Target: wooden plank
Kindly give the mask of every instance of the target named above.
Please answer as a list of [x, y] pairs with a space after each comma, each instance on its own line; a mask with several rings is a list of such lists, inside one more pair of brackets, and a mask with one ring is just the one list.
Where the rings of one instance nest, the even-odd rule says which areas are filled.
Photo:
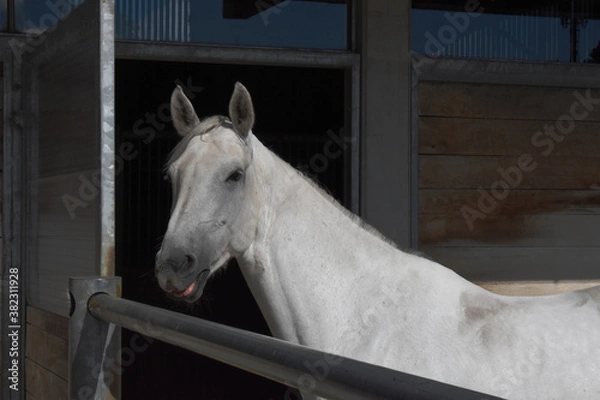
[[65, 341], [68, 341], [68, 330], [69, 332], [68, 318], [43, 310], [28, 305], [27, 310], [27, 322], [32, 325], [44, 331]]
[[511, 296], [540, 296], [556, 294], [586, 289], [598, 286], [600, 286], [600, 279], [595, 280], [557, 281], [517, 281], [475, 282], [478, 285], [489, 291], [499, 294]]
[[26, 367], [25, 373], [26, 379], [26, 390], [33, 396], [40, 399], [65, 400], [68, 400], [68, 385], [66, 380], [53, 373], [29, 359], [25, 359]]
[[52, 335], [33, 325], [27, 324], [27, 335], [26, 340], [27, 344], [26, 351], [26, 357], [55, 374], [66, 380], [68, 379], [68, 341], [62, 339]]
[[544, 157], [539, 155], [521, 158], [514, 156], [462, 156], [422, 155], [419, 161], [419, 188], [442, 188], [465, 189], [489, 188], [504, 181], [508, 183], [510, 188], [527, 189], [587, 189], [600, 185], [600, 157]]
[[567, 246], [598, 246], [600, 235], [600, 215], [543, 215], [489, 215], [484, 218], [469, 220], [461, 216], [425, 215], [419, 215], [419, 240], [421, 244], [428, 245], [463, 246], [485, 246], [494, 245], [528, 247]]
[[547, 153], [553, 156], [595, 156], [600, 154], [600, 123], [596, 122], [581, 121], [577, 122], [573, 131], [567, 135], [563, 135], [557, 132], [554, 139], [542, 134], [545, 125], [554, 122], [549, 120], [501, 120], [495, 119], [420, 117], [419, 122], [419, 153], [424, 154], [465, 155], [513, 155], [517, 156], [526, 153], [536, 154]]
[[494, 199], [496, 205], [492, 207], [486, 207], [490, 198], [486, 193], [490, 192], [467, 189], [463, 190], [441, 189], [420, 189], [419, 194], [419, 214], [424, 215], [462, 216], [462, 206], [469, 206], [476, 210], [484, 210], [487, 215], [527, 215], [542, 214], [595, 215], [600, 214], [600, 190], [513, 190], [503, 199]]
[[33, 395], [29, 392], [26, 392], [26, 400], [39, 400], [38, 398]]
[[[557, 88], [534, 86], [468, 83], [442, 82], [421, 82], [419, 86], [419, 114], [425, 116], [442, 116], [476, 118], [519, 119], [555, 120], [564, 115], [585, 115], [584, 121], [600, 121], [600, 89], [579, 89], [556, 87]], [[572, 106], [586, 98], [587, 109], [582, 106]]]
[[572, 280], [581, 280], [600, 279], [600, 268], [598, 268], [600, 256], [600, 248], [596, 246], [575, 248], [559, 246], [553, 247], [502, 247], [498, 246], [478, 247], [464, 247], [430, 246], [423, 245], [419, 249], [434, 260], [452, 269], [465, 278], [474, 281]]

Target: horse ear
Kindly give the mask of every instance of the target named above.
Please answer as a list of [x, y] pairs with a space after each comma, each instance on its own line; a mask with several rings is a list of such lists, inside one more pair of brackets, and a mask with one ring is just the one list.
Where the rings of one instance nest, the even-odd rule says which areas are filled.
[[241, 84], [241, 83], [236, 82], [234, 90], [229, 105], [229, 116], [232, 122], [234, 129], [242, 139], [246, 139], [254, 123], [254, 111], [251, 97], [247, 89]]
[[198, 117], [191, 103], [178, 84], [172, 93], [170, 106], [173, 123], [180, 136], [185, 136], [193, 130], [200, 122]]

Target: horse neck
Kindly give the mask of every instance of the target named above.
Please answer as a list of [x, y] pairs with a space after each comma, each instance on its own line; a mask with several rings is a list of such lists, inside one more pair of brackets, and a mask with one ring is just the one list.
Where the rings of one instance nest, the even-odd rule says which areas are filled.
[[[363, 229], [358, 222], [313, 184], [259, 143], [254, 147], [255, 183], [263, 203], [259, 218], [258, 235], [250, 248], [239, 261], [248, 284], [273, 334], [284, 339], [323, 348], [332, 345], [323, 341], [325, 337], [332, 337], [324, 332], [333, 330], [352, 313], [354, 302], [360, 300], [352, 296], [363, 277], [373, 273], [370, 269], [379, 261], [399, 252], [377, 236]], [[332, 310], [336, 311], [335, 318], [331, 318]]]

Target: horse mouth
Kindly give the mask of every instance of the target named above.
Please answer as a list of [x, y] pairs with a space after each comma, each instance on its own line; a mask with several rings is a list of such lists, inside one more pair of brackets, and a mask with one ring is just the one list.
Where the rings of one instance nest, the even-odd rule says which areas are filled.
[[176, 299], [181, 300], [188, 302], [195, 302], [202, 294], [205, 285], [208, 279], [210, 269], [203, 269], [198, 275], [184, 290], [180, 291], [173, 291], [169, 294]]
[[212, 271], [216, 271], [224, 265], [230, 260], [231, 256], [227, 252], [223, 254], [207, 268], [201, 270], [194, 280], [184, 289], [180, 291], [176, 290], [168, 292], [169, 296], [177, 300], [183, 300], [190, 303], [193, 303], [201, 297], [202, 293]]

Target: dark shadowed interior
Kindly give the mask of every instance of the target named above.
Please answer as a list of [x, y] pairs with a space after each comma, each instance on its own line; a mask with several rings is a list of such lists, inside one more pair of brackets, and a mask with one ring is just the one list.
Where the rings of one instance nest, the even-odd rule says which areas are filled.
[[[184, 63], [118, 60], [116, 77], [116, 118], [117, 152], [116, 239], [117, 275], [123, 276], [123, 297], [268, 335], [268, 328], [235, 262], [208, 283], [202, 300], [192, 306], [168, 300], [159, 288], [153, 272], [154, 259], [169, 219], [171, 196], [169, 184], [163, 179], [163, 165], [178, 139], [170, 120], [168, 102], [176, 83], [183, 85], [200, 118], [216, 114], [225, 114], [235, 81], [243, 82], [252, 95], [256, 113], [254, 132], [259, 139], [284, 159], [318, 179], [333, 196], [343, 202], [348, 201], [349, 163], [348, 151], [334, 159], [321, 157], [325, 143], [334, 135], [342, 136], [345, 118], [344, 93], [345, 74], [343, 70]], [[276, 399], [293, 398], [284, 386], [158, 341], [153, 341], [146, 347], [147, 340], [124, 329], [122, 347], [134, 349], [135, 357], [123, 357], [122, 391], [124, 399], [148, 398], [159, 399], [186, 398], [213, 399]]]

